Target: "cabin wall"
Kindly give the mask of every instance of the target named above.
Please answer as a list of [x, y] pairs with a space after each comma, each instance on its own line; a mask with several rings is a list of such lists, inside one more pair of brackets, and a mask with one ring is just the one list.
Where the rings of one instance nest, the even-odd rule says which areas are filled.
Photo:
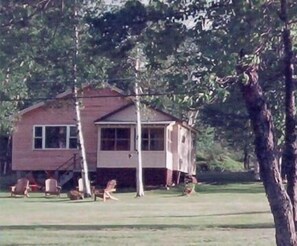
[[191, 174], [195, 174], [196, 173], [195, 162], [195, 146], [193, 146], [193, 132], [187, 128], [184, 127], [180, 125], [178, 128], [178, 142], [177, 140], [178, 146], [178, 169], [179, 171]]
[[[39, 150], [33, 149], [33, 125], [75, 125], [76, 121], [75, 120], [76, 116], [72, 100], [59, 100], [59, 101], [29, 111], [20, 116], [20, 118], [16, 125], [13, 137], [12, 169], [20, 171], [31, 170], [54, 170], [73, 156], [73, 154], [79, 151], [76, 149], [55, 149]], [[83, 96], [89, 98], [83, 98], [81, 112], [82, 124], [88, 162], [90, 170], [96, 170], [97, 154], [97, 129], [94, 123], [95, 120], [127, 104], [127, 101], [121, 97], [112, 97], [96, 98], [96, 96], [106, 96], [110, 95], [115, 96], [120, 94], [109, 89], [96, 90], [87, 88], [84, 91]]]
[[174, 148], [174, 128], [172, 124], [171, 124], [167, 127], [166, 134], [166, 142], [165, 140], [166, 146], [165, 144], [166, 152], [166, 168], [170, 170], [174, 170], [174, 152], [176, 152]]
[[179, 171], [179, 141], [178, 134], [179, 128], [179, 124], [176, 124], [172, 126], [172, 166], [173, 168], [171, 169]]
[[[116, 154], [111, 151], [100, 151], [99, 155], [98, 156], [98, 167], [107, 168], [133, 168], [137, 167], [138, 163], [137, 154], [135, 151], [117, 151]], [[155, 168], [166, 167], [166, 156], [165, 151], [143, 151], [142, 154], [142, 165], [145, 169], [145, 167], [150, 168]], [[129, 154], [133, 154], [131, 158], [129, 158]]]

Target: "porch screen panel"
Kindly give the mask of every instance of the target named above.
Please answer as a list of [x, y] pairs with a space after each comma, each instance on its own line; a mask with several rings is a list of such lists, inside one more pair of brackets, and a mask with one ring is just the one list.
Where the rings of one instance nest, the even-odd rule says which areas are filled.
[[164, 150], [164, 129], [162, 128], [154, 128], [150, 129], [150, 150]]
[[116, 130], [116, 140], [117, 138], [116, 145], [116, 150], [130, 150], [130, 129], [124, 128], [119, 128], [117, 129]]
[[101, 150], [106, 150], [110, 151], [119, 150], [130, 150], [130, 128], [102, 128], [101, 131]]
[[142, 150], [155, 151], [163, 151], [164, 149], [164, 128], [143, 128], [142, 131]]
[[101, 150], [114, 150], [115, 148], [115, 129], [113, 128], [104, 128], [102, 129], [101, 130]]

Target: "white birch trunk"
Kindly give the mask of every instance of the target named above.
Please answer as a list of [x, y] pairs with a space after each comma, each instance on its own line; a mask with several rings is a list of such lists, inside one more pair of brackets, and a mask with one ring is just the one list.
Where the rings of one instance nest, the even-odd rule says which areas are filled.
[[75, 35], [74, 40], [75, 44], [75, 48], [73, 60], [73, 84], [73, 89], [75, 101], [76, 123], [77, 129], [77, 133], [79, 145], [80, 155], [81, 155], [82, 169], [81, 173], [84, 185], [84, 192], [86, 196], [91, 196], [91, 190], [89, 178], [88, 173], [88, 166], [86, 156], [86, 151], [84, 141], [84, 140], [81, 117], [80, 106], [78, 95], [77, 78], [77, 60], [79, 48], [79, 35], [78, 28], [76, 20], [78, 15], [76, 5], [76, 0], [75, 0], [74, 7], [74, 16], [75, 20], [74, 31]]
[[88, 196], [92, 195], [91, 194], [91, 190], [89, 178], [88, 173], [88, 167], [86, 155], [86, 151], [85, 146], [83, 133], [82, 126], [81, 118], [80, 107], [78, 97], [78, 88], [75, 86], [74, 90], [75, 100], [76, 123], [77, 128], [77, 132], [79, 143], [79, 147], [81, 158], [82, 169], [81, 174], [84, 182], [84, 193]]
[[136, 133], [137, 151], [138, 163], [136, 171], [137, 188], [137, 192], [136, 196], [139, 197], [144, 196], [143, 178], [142, 165], [142, 152], [141, 147], [142, 137], [141, 124], [140, 107], [139, 92], [138, 77], [138, 73], [140, 66], [140, 62], [138, 58], [136, 60], [136, 73], [135, 92], [136, 98], [135, 102], [136, 106], [136, 114], [137, 118], [136, 127]]

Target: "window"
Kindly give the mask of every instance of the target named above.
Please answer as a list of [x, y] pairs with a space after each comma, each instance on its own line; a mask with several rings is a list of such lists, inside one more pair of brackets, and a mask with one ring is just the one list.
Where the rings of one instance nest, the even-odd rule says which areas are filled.
[[130, 150], [130, 128], [102, 128], [101, 131], [101, 150], [106, 150], [110, 151], [119, 150]]
[[35, 126], [34, 129], [34, 149], [76, 149], [77, 147], [77, 133], [76, 128], [75, 126], [65, 125], [61, 126]]
[[77, 128], [72, 126], [70, 126], [69, 131], [69, 147], [70, 149], [74, 149], [77, 148], [78, 141], [77, 140]]
[[42, 127], [35, 127], [34, 130], [34, 148], [37, 149], [41, 149], [43, 144], [41, 143], [43, 143], [42, 139], [43, 139], [42, 135], [43, 135]]
[[165, 150], [164, 149], [164, 129], [162, 128], [143, 128], [142, 131], [142, 150], [159, 151]]

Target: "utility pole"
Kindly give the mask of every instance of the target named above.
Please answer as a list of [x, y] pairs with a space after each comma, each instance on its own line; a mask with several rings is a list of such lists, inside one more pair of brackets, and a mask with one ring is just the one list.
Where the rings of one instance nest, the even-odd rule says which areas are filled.
[[135, 69], [136, 70], [135, 77], [135, 95], [136, 115], [136, 141], [137, 145], [136, 146], [138, 162], [137, 169], [136, 167], [137, 192], [136, 196], [139, 197], [144, 196], [143, 178], [142, 163], [142, 151], [141, 147], [142, 141], [141, 120], [140, 109], [139, 88], [139, 79], [140, 63], [139, 54], [137, 50], [137, 55]]
[[84, 185], [84, 192], [86, 196], [91, 196], [91, 191], [89, 178], [88, 173], [88, 166], [86, 158], [86, 153], [82, 128], [81, 114], [80, 109], [80, 104], [78, 96], [78, 88], [77, 63], [77, 59], [79, 51], [79, 41], [78, 18], [78, 13], [77, 11], [76, 0], [74, 2], [74, 43], [73, 66], [73, 90], [75, 102], [76, 122], [77, 129], [78, 143], [79, 150], [81, 157], [82, 177]]

